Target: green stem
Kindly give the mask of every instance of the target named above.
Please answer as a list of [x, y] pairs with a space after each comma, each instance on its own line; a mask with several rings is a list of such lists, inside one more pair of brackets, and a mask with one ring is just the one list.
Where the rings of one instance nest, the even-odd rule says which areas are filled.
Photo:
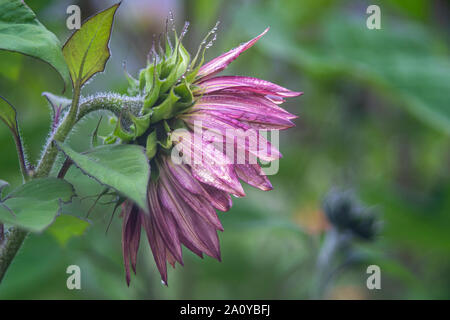
[[74, 90], [74, 97], [70, 109], [61, 125], [57, 129], [53, 137], [48, 143], [44, 152], [44, 154], [39, 164], [34, 177], [37, 178], [47, 177], [50, 173], [56, 159], [58, 152], [58, 150], [54, 144], [53, 140], [64, 142], [67, 136], [75, 124], [77, 120], [78, 110], [80, 95], [80, 85], [76, 83]]
[[12, 228], [6, 233], [4, 241], [0, 245], [0, 283], [3, 277], [12, 261], [16, 255], [26, 237], [27, 232], [18, 228]]
[[107, 110], [113, 113], [118, 117], [119, 117], [123, 110], [128, 108], [131, 109], [136, 109], [141, 110], [143, 102], [140, 99], [131, 97], [123, 96], [112, 94], [103, 95], [97, 96], [84, 102], [80, 106], [80, 110], [77, 119], [78, 122], [88, 114], [100, 110]]
[[332, 227], [327, 233], [323, 244], [318, 256], [316, 268], [316, 275], [317, 281], [315, 291], [314, 298], [319, 299], [323, 299], [327, 289], [331, 284], [331, 277], [336, 264], [337, 254], [345, 248], [350, 242], [352, 238], [351, 234], [341, 232]]
[[14, 135], [14, 139], [16, 146], [19, 161], [21, 173], [22, 173], [23, 181], [25, 182], [29, 180], [29, 173], [26, 165], [25, 154], [20, 136], [18, 135]]

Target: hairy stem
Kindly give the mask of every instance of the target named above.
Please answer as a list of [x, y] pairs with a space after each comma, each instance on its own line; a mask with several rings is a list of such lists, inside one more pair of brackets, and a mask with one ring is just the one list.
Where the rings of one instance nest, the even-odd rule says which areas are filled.
[[123, 110], [127, 108], [132, 109], [136, 109], [140, 110], [142, 106], [142, 100], [138, 98], [123, 96], [112, 94], [106, 94], [97, 96], [84, 102], [80, 106], [80, 110], [77, 119], [79, 121], [88, 114], [100, 110], [107, 110], [113, 113], [119, 117]]
[[53, 140], [64, 142], [66, 138], [75, 124], [77, 120], [78, 111], [80, 95], [80, 85], [76, 83], [74, 90], [74, 97], [69, 111], [66, 115], [64, 120], [58, 128], [55, 133], [52, 139], [48, 143], [44, 152], [44, 154], [37, 168], [35, 175], [36, 178], [39, 178], [48, 176], [53, 166], [57, 156], [58, 152], [56, 147], [53, 142]]
[[3, 277], [12, 261], [16, 255], [22, 244], [27, 234], [27, 232], [18, 228], [11, 228], [6, 234], [4, 240], [0, 245], [0, 283]]
[[19, 161], [20, 167], [20, 168], [24, 182], [28, 181], [30, 177], [26, 163], [25, 154], [20, 136], [18, 135], [14, 135], [14, 139], [16, 146]]

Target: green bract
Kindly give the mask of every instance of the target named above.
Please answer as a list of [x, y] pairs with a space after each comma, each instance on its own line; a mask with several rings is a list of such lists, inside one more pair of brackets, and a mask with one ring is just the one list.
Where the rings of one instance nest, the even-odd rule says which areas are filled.
[[165, 41], [165, 49], [158, 45], [158, 54], [154, 44], [152, 51], [152, 59], [148, 60], [147, 66], [139, 71], [138, 80], [126, 73], [129, 86], [128, 95], [142, 98], [142, 107], [139, 111], [124, 107], [115, 123], [115, 128], [110, 136], [106, 139], [104, 143], [115, 143], [118, 139], [127, 143], [136, 143], [146, 147], [149, 159], [153, 158], [159, 146], [165, 149], [170, 149], [172, 144], [168, 136], [169, 131], [175, 128], [175, 116], [185, 111], [194, 104], [194, 97], [191, 89], [192, 83], [198, 70], [198, 66], [193, 72], [190, 68], [191, 58], [181, 41], [186, 29], [186, 25], [180, 37], [175, 34], [175, 42], [173, 46], [169, 38]]

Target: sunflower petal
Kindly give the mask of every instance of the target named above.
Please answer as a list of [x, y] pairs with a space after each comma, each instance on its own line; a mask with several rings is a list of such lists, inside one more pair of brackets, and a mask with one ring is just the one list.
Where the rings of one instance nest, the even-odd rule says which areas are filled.
[[204, 78], [209, 77], [223, 70], [242, 53], [254, 45], [270, 28], [266, 28], [261, 34], [247, 42], [242, 44], [235, 48], [225, 53], [203, 65], [199, 70], [197, 74], [197, 78], [200, 79]]
[[230, 193], [242, 198], [245, 194], [243, 189], [233, 170], [230, 160], [221, 152], [215, 148], [213, 144], [204, 140], [201, 136], [186, 130], [177, 130], [172, 133], [172, 141], [174, 142], [176, 151], [182, 154], [183, 161], [189, 165], [193, 176], [199, 181]]
[[238, 177], [250, 185], [264, 191], [272, 190], [273, 188], [271, 183], [258, 164], [236, 164], [235, 169]]
[[268, 81], [257, 78], [238, 76], [220, 76], [207, 79], [197, 84], [198, 88], [195, 93], [206, 95], [210, 93], [219, 91], [225, 89], [230, 89], [232, 88], [244, 92], [252, 92], [264, 95], [268, 95], [278, 97], [294, 97], [304, 94], [301, 92], [295, 92]]
[[[215, 228], [206, 222], [195, 213], [192, 210], [174, 191], [169, 188], [166, 181], [161, 181], [158, 187], [158, 192], [162, 204], [167, 211], [171, 213], [178, 226], [180, 237], [185, 245], [195, 253], [203, 252], [209, 256], [217, 258], [217, 250], [211, 234], [216, 232]], [[162, 180], [165, 178], [159, 177]]]
[[180, 241], [178, 237], [178, 233], [176, 225], [171, 216], [164, 213], [158, 198], [157, 189], [157, 185], [153, 183], [149, 187], [149, 199], [151, 211], [151, 215], [155, 221], [155, 225], [158, 230], [168, 249], [179, 263], [183, 265], [182, 255], [182, 251]]
[[165, 285], [167, 285], [167, 265], [166, 260], [167, 258], [166, 253], [167, 249], [165, 245], [164, 241], [155, 224], [152, 217], [148, 215], [143, 216], [144, 223], [144, 227], [146, 232], [150, 247], [152, 251], [154, 259], [161, 276], [161, 278]]

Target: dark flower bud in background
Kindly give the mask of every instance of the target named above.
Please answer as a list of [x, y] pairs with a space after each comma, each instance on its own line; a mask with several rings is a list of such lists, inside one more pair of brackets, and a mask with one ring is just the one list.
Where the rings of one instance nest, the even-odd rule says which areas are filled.
[[317, 260], [317, 284], [315, 294], [315, 298], [322, 298], [326, 296], [327, 288], [330, 288], [336, 275], [346, 269], [355, 264], [360, 263], [364, 260], [365, 255], [358, 250], [353, 244], [359, 240], [368, 241], [374, 241], [381, 228], [381, 222], [378, 214], [375, 209], [364, 206], [351, 190], [345, 190], [331, 189], [323, 199], [322, 208], [332, 227], [325, 234]]
[[323, 201], [323, 209], [332, 226], [341, 232], [348, 232], [360, 239], [370, 241], [378, 234], [381, 228], [381, 222], [375, 209], [366, 207], [361, 203], [351, 191], [343, 191], [332, 189], [325, 197]]

